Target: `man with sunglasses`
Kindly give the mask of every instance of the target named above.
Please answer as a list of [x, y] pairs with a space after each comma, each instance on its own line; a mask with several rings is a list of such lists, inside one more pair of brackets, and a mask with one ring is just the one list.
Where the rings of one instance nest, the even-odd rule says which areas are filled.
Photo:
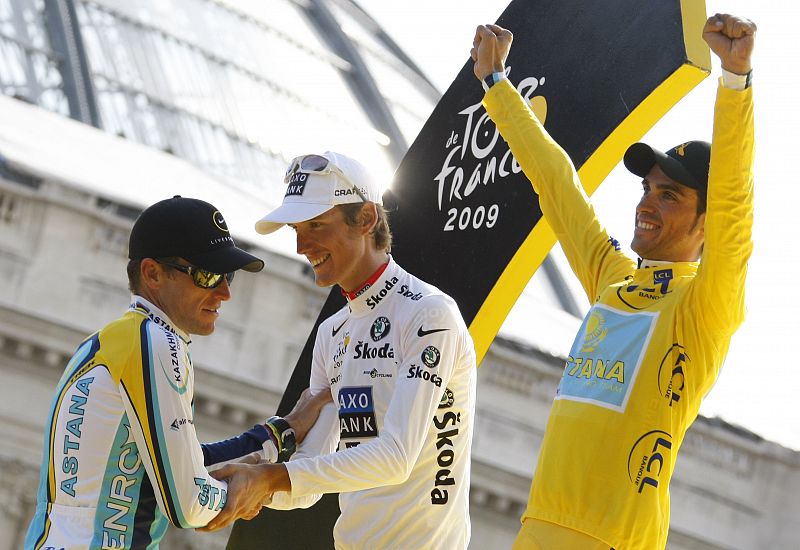
[[322, 395], [312, 399], [306, 394], [297, 408], [284, 419], [274, 417], [235, 438], [208, 445], [199, 445], [193, 423], [193, 369], [188, 349], [191, 335], [212, 334], [222, 303], [231, 297], [230, 285], [237, 270], [259, 272], [264, 261], [236, 247], [221, 212], [205, 201], [177, 196], [149, 206], [137, 219], [130, 234], [128, 276], [133, 301], [125, 314], [82, 342], [66, 368], [55, 393], [45, 437], [45, 447], [36, 511], [26, 537], [25, 548], [156, 548], [169, 523], [186, 529], [206, 525], [226, 504], [226, 483], [210, 476], [205, 466], [260, 451], [266, 461], [286, 460], [293, 450], [295, 437], [301, 440], [329, 397]]
[[440, 549], [467, 548], [470, 536], [468, 504], [471, 443], [475, 402], [476, 372], [474, 345], [454, 300], [401, 268], [389, 254], [392, 239], [378, 186], [360, 163], [339, 153], [328, 153], [295, 158], [286, 175], [287, 190], [282, 205], [255, 224], [258, 232], [267, 234], [287, 224], [296, 232], [297, 252], [308, 259], [319, 286], [339, 285], [348, 305], [319, 325], [313, 352], [310, 390], [331, 392], [338, 407], [326, 407], [293, 459], [285, 464], [229, 465], [212, 474], [229, 482], [229, 506], [205, 530], [219, 529], [238, 517], [248, 517], [272, 494], [271, 508], [307, 507], [323, 493], [338, 493], [341, 512], [333, 533], [337, 548], [417, 548]]

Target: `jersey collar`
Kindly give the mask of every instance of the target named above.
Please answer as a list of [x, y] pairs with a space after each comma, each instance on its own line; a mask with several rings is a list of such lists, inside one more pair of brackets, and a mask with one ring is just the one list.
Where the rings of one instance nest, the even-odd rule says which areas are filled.
[[640, 258], [638, 260], [638, 269], [660, 269], [665, 267], [676, 266], [692, 266], [696, 269], [699, 264], [697, 261], [693, 262], [676, 262], [652, 260]]
[[388, 261], [383, 264], [365, 281], [355, 290], [351, 292], [348, 292], [340, 288], [342, 295], [350, 301], [354, 300], [359, 296], [369, 290], [383, 273], [388, 265]]
[[147, 317], [155, 324], [177, 335], [187, 344], [191, 343], [189, 334], [177, 327], [164, 312], [143, 297], [133, 294], [129, 310]]
[[370, 279], [371, 281], [375, 277], [373, 282], [365, 289], [360, 290], [354, 297], [353, 293], [344, 294], [348, 302], [349, 309], [354, 316], [358, 316], [366, 314], [379, 308], [387, 299], [392, 292], [397, 292], [392, 289], [398, 283], [402, 270], [394, 261], [390, 254], [388, 263], [376, 272], [377, 278], [374, 274]]

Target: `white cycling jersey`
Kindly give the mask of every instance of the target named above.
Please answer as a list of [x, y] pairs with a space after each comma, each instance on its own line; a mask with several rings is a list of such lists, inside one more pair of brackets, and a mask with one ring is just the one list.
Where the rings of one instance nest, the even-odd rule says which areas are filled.
[[469, 510], [470, 450], [473, 431], [476, 384], [476, 358], [472, 340], [455, 302], [443, 292], [411, 275], [390, 259], [388, 266], [372, 285], [319, 326], [315, 344], [310, 385], [313, 391], [330, 388], [338, 407], [338, 416], [322, 415], [293, 459], [286, 464], [292, 483], [292, 493], [275, 493], [272, 508], [292, 507], [314, 495], [339, 492], [341, 513], [334, 530], [336, 548], [413, 548], [442, 549], [467, 548], [470, 536]]

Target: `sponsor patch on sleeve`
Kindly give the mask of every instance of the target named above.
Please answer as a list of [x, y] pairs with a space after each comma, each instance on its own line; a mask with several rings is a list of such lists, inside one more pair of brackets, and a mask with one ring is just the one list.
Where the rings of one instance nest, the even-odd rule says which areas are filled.
[[354, 439], [377, 437], [378, 433], [372, 390], [372, 386], [361, 386], [357, 387], [344, 387], [340, 389], [338, 396], [338, 412], [340, 423], [340, 438], [345, 447], [352, 447]]

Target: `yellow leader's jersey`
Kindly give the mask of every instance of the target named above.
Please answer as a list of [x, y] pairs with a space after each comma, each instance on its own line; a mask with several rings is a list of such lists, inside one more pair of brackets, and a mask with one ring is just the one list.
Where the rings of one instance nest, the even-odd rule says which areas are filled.
[[669, 528], [669, 483], [684, 434], [696, 417], [702, 399], [716, 380], [732, 335], [744, 318], [744, 288], [747, 262], [751, 253], [753, 130], [752, 90], [737, 91], [720, 87], [717, 98], [709, 179], [704, 249], [701, 263], [643, 262], [641, 268], [623, 254], [598, 221], [568, 156], [550, 137], [508, 80], [495, 84], [486, 95], [483, 103], [540, 197], [540, 205], [593, 306], [587, 314], [570, 351], [548, 422], [525, 515], [584, 532], [619, 550], [664, 548]]

